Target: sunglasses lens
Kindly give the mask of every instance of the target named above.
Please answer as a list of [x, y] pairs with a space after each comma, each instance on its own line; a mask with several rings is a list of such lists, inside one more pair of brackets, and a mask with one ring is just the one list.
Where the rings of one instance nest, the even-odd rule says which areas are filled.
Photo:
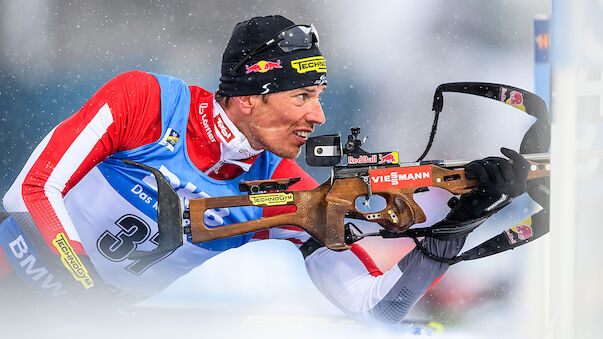
[[279, 39], [278, 45], [284, 52], [288, 52], [301, 49], [310, 49], [313, 43], [318, 44], [318, 36], [316, 31], [313, 26], [296, 26], [280, 33], [278, 37]]

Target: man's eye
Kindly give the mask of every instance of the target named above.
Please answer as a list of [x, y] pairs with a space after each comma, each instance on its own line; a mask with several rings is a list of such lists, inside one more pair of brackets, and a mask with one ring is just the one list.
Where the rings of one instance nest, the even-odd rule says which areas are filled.
[[307, 98], [307, 94], [303, 93], [302, 94], [298, 94], [297, 97], [301, 100], [305, 100]]

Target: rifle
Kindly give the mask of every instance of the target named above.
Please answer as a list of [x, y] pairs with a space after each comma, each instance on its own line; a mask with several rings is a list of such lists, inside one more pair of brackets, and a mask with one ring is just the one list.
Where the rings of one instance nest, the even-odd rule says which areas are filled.
[[[240, 182], [240, 190], [249, 194], [236, 196], [193, 199], [189, 201], [190, 234], [193, 243], [204, 242], [280, 226], [291, 225], [298, 226], [329, 249], [339, 251], [351, 248], [346, 240], [345, 218], [349, 218], [375, 222], [388, 232], [403, 233], [415, 224], [425, 222], [426, 218], [422, 208], [412, 199], [415, 193], [425, 191], [427, 187], [437, 187], [445, 189], [454, 194], [465, 194], [478, 184], [477, 180], [466, 179], [463, 167], [471, 161], [429, 161], [398, 163], [398, 152], [368, 153], [360, 149], [359, 128], [353, 128], [343, 152], [348, 158], [348, 165], [333, 167], [331, 178], [313, 190], [288, 192], [287, 187], [292, 182], [296, 182], [300, 178]], [[268, 206], [296, 205], [295, 212], [218, 227], [207, 227], [204, 221], [204, 214], [207, 209], [247, 206], [269, 207]], [[550, 174], [550, 164], [544, 160], [545, 154], [523, 155], [529, 159], [530, 167], [528, 180], [545, 177]], [[307, 159], [315, 158], [313, 154], [324, 153], [325, 148], [339, 143], [339, 135], [331, 135], [308, 140]], [[364, 197], [364, 205], [368, 204], [374, 194], [385, 198], [385, 208], [375, 212], [363, 212], [356, 207], [356, 199]], [[310, 147], [311, 145], [326, 140], [331, 142]], [[326, 157], [337, 157], [341, 155], [335, 152]]]
[[[162, 174], [155, 169], [127, 160], [123, 161], [152, 171], [158, 182], [158, 202], [159, 246], [152, 252], [163, 252], [173, 250], [182, 244], [182, 228], [190, 237], [193, 244], [254, 232], [279, 226], [291, 225], [298, 226], [327, 248], [337, 251], [349, 249], [349, 244], [364, 237], [354, 233], [344, 219], [349, 218], [377, 222], [383, 229], [378, 235], [385, 237], [400, 237], [437, 236], [437, 230], [422, 232], [418, 229], [409, 230], [412, 225], [426, 221], [425, 214], [413, 198], [413, 194], [426, 191], [430, 187], [440, 187], [454, 194], [465, 194], [477, 185], [477, 181], [467, 179], [463, 167], [471, 161], [422, 161], [430, 149], [437, 127], [437, 120], [443, 106], [443, 91], [473, 94], [501, 101], [539, 118], [526, 135], [536, 134], [537, 138], [524, 138], [522, 148], [548, 149], [548, 145], [540, 145], [538, 138], [549, 139], [548, 121], [541, 122], [549, 116], [541, 98], [525, 90], [505, 85], [482, 83], [450, 83], [439, 86], [434, 97], [433, 109], [436, 113], [427, 148], [416, 162], [399, 162], [398, 152], [368, 153], [361, 148], [362, 142], [359, 138], [360, 128], [352, 128], [346, 143], [343, 147], [339, 135], [328, 135], [309, 138], [306, 145], [306, 162], [312, 166], [332, 166], [332, 176], [316, 189], [304, 191], [288, 191], [289, 186], [301, 178], [276, 179], [241, 182], [239, 188], [245, 195], [193, 199], [189, 200], [189, 210], [182, 212], [182, 206], [176, 194], [168, 191]], [[295, 212], [218, 227], [206, 227], [203, 214], [209, 209], [248, 206], [265, 207], [295, 205]], [[549, 155], [545, 153], [523, 154], [530, 164], [528, 180], [550, 176]], [[385, 198], [385, 208], [375, 212], [363, 212], [356, 208], [355, 201], [364, 196], [366, 206], [374, 194]], [[510, 249], [531, 240], [526, 238], [521, 241], [510, 241], [503, 250]], [[130, 255], [131, 259], [144, 255], [145, 251], [137, 251]], [[502, 249], [498, 239], [492, 252], [497, 253]], [[339, 165], [342, 155], [346, 155], [347, 165]], [[190, 226], [183, 227], [183, 219], [190, 219]], [[460, 230], [463, 234], [472, 230]], [[486, 256], [481, 253], [476, 257]]]

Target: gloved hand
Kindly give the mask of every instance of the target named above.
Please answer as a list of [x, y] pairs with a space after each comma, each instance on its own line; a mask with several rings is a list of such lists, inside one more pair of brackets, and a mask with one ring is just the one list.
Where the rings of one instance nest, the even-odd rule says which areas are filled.
[[523, 156], [513, 150], [502, 147], [500, 152], [513, 161], [498, 157], [490, 157], [472, 162], [465, 167], [465, 174], [468, 179], [476, 179], [480, 182], [471, 192], [461, 195], [460, 199], [453, 197], [448, 203], [451, 210], [445, 220], [460, 222], [480, 218], [496, 211], [508, 204], [512, 199], [526, 192], [527, 186], [527, 176], [529, 168], [529, 163]]
[[465, 168], [465, 174], [468, 179], [477, 179], [479, 183], [471, 192], [461, 195], [460, 199], [455, 197], [449, 200], [448, 204], [451, 208], [450, 213], [443, 220], [431, 226], [432, 238], [426, 238], [420, 243], [415, 237], [415, 243], [420, 252], [434, 260], [450, 264], [456, 263], [455, 257], [461, 249], [468, 234], [483, 223], [489, 216], [509, 203], [513, 198], [526, 192], [529, 163], [523, 156], [512, 150], [501, 147], [501, 153], [511, 159], [512, 163], [506, 159], [498, 157], [490, 157], [469, 163]]

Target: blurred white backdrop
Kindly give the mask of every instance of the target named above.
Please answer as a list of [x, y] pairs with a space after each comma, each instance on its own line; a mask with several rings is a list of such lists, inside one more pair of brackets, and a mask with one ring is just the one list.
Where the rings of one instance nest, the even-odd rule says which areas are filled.
[[[551, 14], [551, 1], [491, 1], [467, 0], [410, 2], [406, 1], [321, 1], [289, 2], [275, 0], [227, 1], [116, 1], [0, 0], [0, 143], [4, 150], [0, 156], [0, 193], [5, 192], [35, 145], [60, 121], [79, 109], [98, 87], [118, 73], [136, 69], [172, 75], [212, 91], [217, 88], [222, 51], [235, 23], [256, 15], [281, 14], [298, 23], [314, 23], [318, 29], [329, 72], [329, 86], [323, 97], [328, 120], [315, 134], [347, 133], [352, 126], [360, 126], [369, 138], [364, 148], [371, 151], [399, 150], [403, 160], [415, 160], [425, 147], [433, 117], [431, 110], [433, 92], [441, 82], [476, 81], [504, 83], [533, 91], [533, 19], [537, 14]], [[255, 314], [338, 317], [342, 314], [320, 295], [306, 276], [301, 255], [287, 242], [266, 241], [249, 244], [216, 257], [142, 305], [163, 306]], [[520, 272], [537, 249], [530, 245], [495, 257], [456, 265], [419, 304], [410, 317], [440, 321], [453, 332], [461, 330], [481, 338], [522, 337], [524, 293], [527, 277]], [[495, 102], [449, 94], [429, 159], [463, 159], [497, 155], [500, 145], [517, 149], [522, 136], [533, 120], [517, 111]], [[413, 244], [403, 240], [364, 241], [364, 245], [384, 270], [392, 266]], [[421, 198], [431, 224], [447, 213], [442, 206], [450, 195], [436, 190]], [[319, 181], [326, 180], [328, 170], [304, 167]], [[601, 31], [594, 29], [583, 37], [589, 42]], [[596, 206], [601, 199], [596, 193], [588, 203]], [[592, 54], [597, 55], [597, 44], [589, 44]], [[596, 17], [601, 5], [591, 12]]]

